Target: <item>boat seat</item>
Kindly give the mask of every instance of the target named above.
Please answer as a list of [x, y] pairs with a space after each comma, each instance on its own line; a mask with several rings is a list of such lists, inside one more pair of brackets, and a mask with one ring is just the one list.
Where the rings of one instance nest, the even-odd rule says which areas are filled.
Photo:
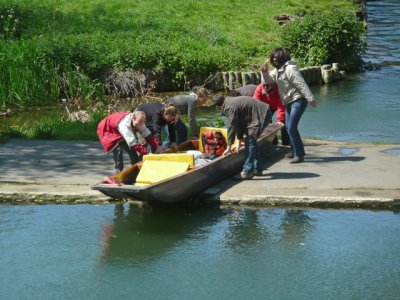
[[136, 179], [135, 185], [147, 185], [155, 183], [166, 179], [185, 172], [189, 169], [190, 165], [188, 162], [167, 161], [163, 161], [151, 160], [147, 159], [147, 160], [143, 162], [141, 169]]
[[180, 162], [184, 162], [189, 163], [190, 168], [192, 168], [195, 166], [194, 159], [194, 155], [189, 153], [172, 153], [168, 154], [152, 154], [144, 155], [143, 157], [143, 161], [150, 161], [148, 160], [157, 161], [165, 161]]

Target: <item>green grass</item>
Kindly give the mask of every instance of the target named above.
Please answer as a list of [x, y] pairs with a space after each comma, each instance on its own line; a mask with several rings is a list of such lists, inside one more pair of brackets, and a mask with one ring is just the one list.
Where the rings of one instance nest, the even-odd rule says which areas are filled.
[[338, 10], [355, 11], [357, 7], [352, 0], [286, 0], [282, 1], [240, 0], [108, 0], [2, 0], [0, 7], [0, 50], [0, 107], [26, 107], [52, 104], [59, 98], [68, 98], [72, 101], [89, 102], [102, 97], [102, 85], [98, 83], [104, 78], [104, 74], [110, 70], [131, 68], [136, 70], [149, 69], [166, 71], [182, 84], [184, 77], [192, 78], [198, 75], [206, 76], [217, 71], [239, 70], [249, 70], [263, 63], [266, 53], [280, 44], [280, 32], [281, 28], [273, 17], [280, 14], [288, 14], [292, 16], [303, 15], [312, 10], [328, 12], [334, 4]]
[[94, 141], [99, 140], [96, 131], [99, 123], [105, 115], [103, 113], [97, 112], [92, 113], [88, 122], [73, 121], [68, 121], [66, 118], [65, 113], [59, 112], [52, 112], [47, 116], [30, 124], [24, 124], [7, 128], [4, 132], [0, 134], [0, 142], [5, 143], [11, 138], [43, 139], [73, 140], [85, 140]]

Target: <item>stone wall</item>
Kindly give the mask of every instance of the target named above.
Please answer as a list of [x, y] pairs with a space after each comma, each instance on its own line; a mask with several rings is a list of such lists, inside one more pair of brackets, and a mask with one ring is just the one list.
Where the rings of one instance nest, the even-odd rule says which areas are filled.
[[[231, 71], [229, 72], [223, 72], [216, 75], [213, 81], [209, 82], [206, 87], [213, 90], [224, 90], [233, 89], [240, 86], [248, 84], [259, 84], [261, 81], [261, 72], [235, 72]], [[313, 84], [328, 83], [334, 82], [340, 80], [344, 77], [344, 72], [340, 70], [337, 63], [331, 65], [317, 66], [310, 67], [299, 69], [306, 82], [311, 85]]]
[[[107, 86], [113, 87], [107, 91], [120, 96], [128, 96], [135, 95], [135, 91], [139, 88], [142, 95], [147, 88], [153, 89], [157, 92], [167, 92], [183, 90], [187, 91], [196, 86], [203, 86], [212, 91], [225, 91], [236, 88], [243, 85], [250, 84], [259, 84], [261, 81], [261, 72], [239, 72], [235, 71], [223, 72], [212, 74], [208, 76], [200, 75], [190, 78], [186, 78], [184, 82], [180, 82], [174, 79], [172, 75], [164, 71], [145, 71], [139, 72], [132, 70], [127, 70], [123, 72], [110, 72], [105, 80]], [[344, 72], [340, 70], [338, 64], [335, 63], [331, 65], [309, 67], [300, 69], [301, 72], [308, 85], [334, 82], [344, 77]]]

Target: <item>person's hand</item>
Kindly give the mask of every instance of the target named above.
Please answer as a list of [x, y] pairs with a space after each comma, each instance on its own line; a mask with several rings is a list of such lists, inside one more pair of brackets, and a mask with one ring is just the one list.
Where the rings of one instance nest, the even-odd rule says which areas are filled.
[[232, 146], [230, 145], [228, 145], [226, 150], [224, 151], [223, 155], [226, 155], [232, 153]]
[[264, 73], [265, 73], [269, 71], [269, 67], [268, 60], [265, 60], [264, 64], [261, 68], [261, 72]]
[[286, 125], [282, 122], [278, 121], [275, 123], [282, 128]]
[[315, 100], [311, 102], [310, 101], [310, 105], [314, 108], [318, 107], [317, 106], [317, 101]]
[[136, 144], [130, 148], [134, 149], [133, 150], [138, 152], [142, 155], [144, 155], [148, 154], [147, 147], [146, 147], [141, 144]]
[[162, 153], [162, 148], [163, 147], [159, 146], [155, 149], [155, 154], [159, 154]]
[[171, 143], [170, 147], [173, 151], [177, 151], [177, 146], [176, 142], [172, 142], [174, 143]]

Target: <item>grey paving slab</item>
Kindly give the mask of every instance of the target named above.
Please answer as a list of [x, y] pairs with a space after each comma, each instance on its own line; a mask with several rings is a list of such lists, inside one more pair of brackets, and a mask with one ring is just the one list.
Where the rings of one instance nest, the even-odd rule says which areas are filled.
[[[290, 164], [284, 157], [287, 147], [271, 147], [268, 153], [264, 153], [265, 168], [263, 175], [246, 181], [240, 181], [233, 178], [224, 181], [209, 189], [204, 195], [226, 204], [285, 205], [311, 205], [328, 206], [333, 203], [351, 204], [356, 203], [367, 206], [396, 206], [400, 201], [400, 145], [382, 145], [341, 143], [307, 140], [305, 144], [306, 153], [305, 162], [300, 164]], [[0, 144], [0, 200], [6, 202], [17, 199], [24, 201], [35, 199], [39, 201], [78, 201], [82, 199], [92, 202], [108, 199], [99, 192], [91, 190], [90, 186], [113, 173], [113, 159], [103, 151], [99, 142], [83, 142], [13, 139], [5, 144]]]

